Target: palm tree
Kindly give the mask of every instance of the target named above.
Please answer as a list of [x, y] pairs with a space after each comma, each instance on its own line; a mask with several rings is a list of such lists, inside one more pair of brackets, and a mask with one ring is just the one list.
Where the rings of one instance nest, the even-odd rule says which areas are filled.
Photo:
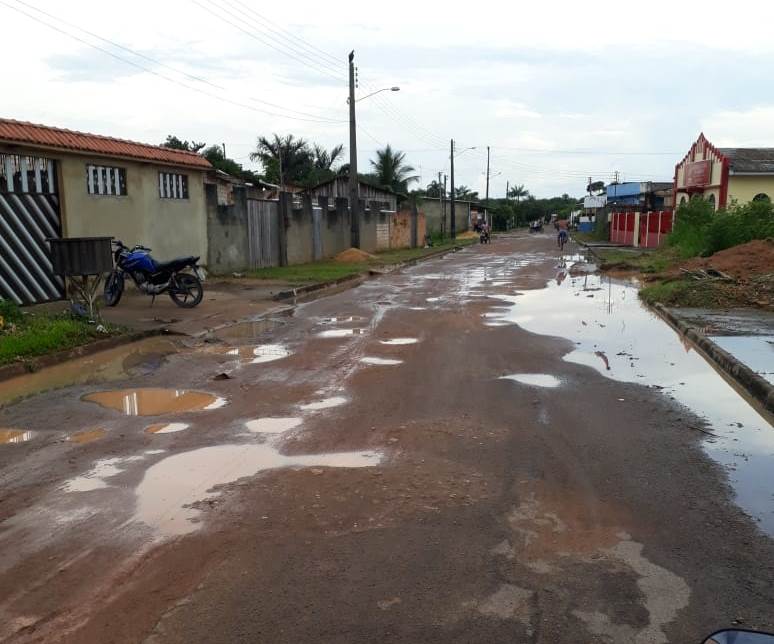
[[523, 184], [519, 185], [514, 185], [509, 191], [508, 196], [515, 198], [518, 203], [522, 197], [526, 197], [529, 195], [529, 191], [525, 189], [524, 185]]
[[458, 199], [474, 201], [478, 199], [478, 191], [473, 191], [465, 185], [461, 185], [456, 187], [454, 191], [455, 195], [455, 198]]
[[313, 163], [313, 159], [307, 143], [303, 138], [295, 138], [292, 134], [282, 137], [274, 133], [272, 140], [262, 136], [258, 138], [256, 149], [250, 156], [251, 161], [259, 160], [262, 164], [268, 179], [283, 183], [290, 182], [300, 183], [306, 178]]
[[329, 151], [319, 144], [314, 144], [312, 152], [314, 167], [319, 170], [331, 171], [333, 165], [336, 161], [343, 153], [344, 147], [340, 144], [336, 146]]
[[437, 180], [433, 180], [430, 184], [427, 185], [425, 193], [427, 197], [438, 198], [444, 193], [444, 188], [443, 183], [438, 182]]
[[403, 194], [408, 193], [408, 185], [413, 182], [418, 181], [419, 177], [414, 174], [415, 168], [405, 163], [405, 152], [393, 150], [388, 143], [384, 149], [376, 151], [377, 159], [370, 161], [376, 179], [380, 185]]

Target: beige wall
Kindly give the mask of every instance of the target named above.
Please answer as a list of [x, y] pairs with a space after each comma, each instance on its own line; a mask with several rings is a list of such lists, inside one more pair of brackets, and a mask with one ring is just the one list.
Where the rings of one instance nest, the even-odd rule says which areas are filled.
[[734, 200], [740, 204], [746, 203], [752, 200], [757, 194], [762, 193], [766, 194], [774, 201], [774, 176], [745, 176], [732, 174], [729, 178], [729, 206]]
[[[111, 235], [128, 245], [141, 244], [152, 248], [154, 257], [161, 261], [183, 255], [200, 255], [204, 264], [207, 260], [207, 219], [203, 181], [204, 172], [192, 169], [96, 157], [69, 155], [59, 156], [60, 186], [62, 193], [62, 217], [64, 234], [69, 237]], [[126, 168], [127, 197], [90, 195], [87, 190], [86, 164], [102, 165]], [[164, 199], [159, 196], [158, 175], [160, 171], [177, 172], [188, 176], [188, 199]]]

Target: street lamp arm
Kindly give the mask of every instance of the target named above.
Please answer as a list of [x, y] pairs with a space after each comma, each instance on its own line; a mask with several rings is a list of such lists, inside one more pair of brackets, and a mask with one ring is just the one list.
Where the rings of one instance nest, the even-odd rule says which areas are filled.
[[375, 91], [362, 97], [355, 100], [355, 102], [359, 102], [363, 100], [381, 92], [388, 91], [396, 92], [400, 90], [400, 88], [396, 86], [392, 86], [394, 87], [383, 88]]

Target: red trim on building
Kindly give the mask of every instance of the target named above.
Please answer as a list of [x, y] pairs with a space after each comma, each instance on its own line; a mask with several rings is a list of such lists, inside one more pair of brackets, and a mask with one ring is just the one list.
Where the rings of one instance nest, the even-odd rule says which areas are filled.
[[728, 202], [729, 182], [730, 166], [730, 162], [727, 157], [723, 156], [721, 176], [721, 182], [718, 208], [725, 208]]

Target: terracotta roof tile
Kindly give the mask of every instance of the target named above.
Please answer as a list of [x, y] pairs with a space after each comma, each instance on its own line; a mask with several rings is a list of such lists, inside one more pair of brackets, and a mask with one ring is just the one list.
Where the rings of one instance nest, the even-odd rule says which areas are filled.
[[66, 150], [90, 153], [205, 169], [212, 167], [208, 160], [199, 154], [99, 135], [52, 127], [9, 119], [0, 119], [0, 142], [21, 143]]

